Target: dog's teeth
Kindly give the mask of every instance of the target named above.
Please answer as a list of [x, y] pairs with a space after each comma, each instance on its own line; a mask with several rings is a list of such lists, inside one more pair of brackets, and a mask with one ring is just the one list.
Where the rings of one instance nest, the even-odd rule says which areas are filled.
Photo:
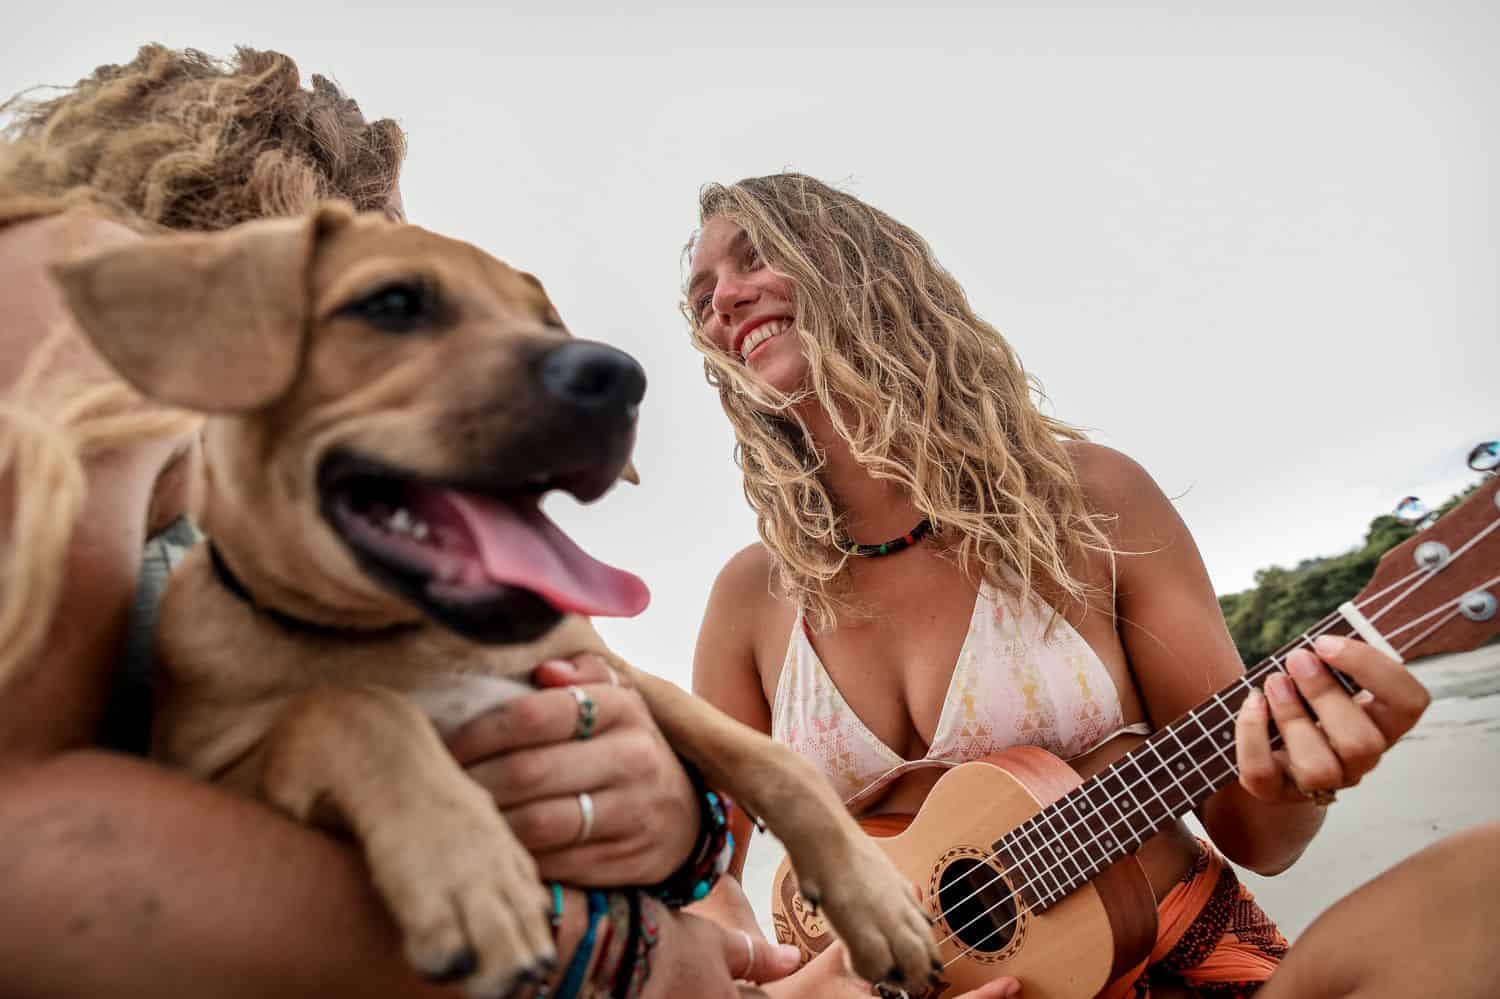
[[390, 517], [386, 523], [389, 528], [399, 533], [410, 533], [413, 526], [413, 520], [406, 508], [398, 508]]
[[410, 533], [415, 540], [421, 541], [425, 541], [429, 535], [429, 529], [427, 524], [418, 520], [412, 525]]

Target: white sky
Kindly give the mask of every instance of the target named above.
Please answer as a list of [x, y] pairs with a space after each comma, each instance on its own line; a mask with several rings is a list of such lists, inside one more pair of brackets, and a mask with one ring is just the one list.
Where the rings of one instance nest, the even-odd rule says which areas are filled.
[[680, 249], [693, 228], [698, 185], [791, 167], [841, 184], [918, 229], [1048, 388], [1051, 410], [1139, 459], [1179, 503], [1221, 593], [1250, 586], [1254, 569], [1353, 546], [1369, 519], [1409, 492], [1437, 502], [1470, 480], [1462, 461], [1472, 443], [1500, 435], [1496, 209], [1499, 13], [1484, 3], [1046, 5], [826, 7], [767, 2], [722, 9], [550, 4], [487, 10], [419, 4], [85, 4], [63, 1], [8, 20], [0, 92], [74, 80], [102, 62], [123, 62], [147, 39], [224, 54], [237, 42], [279, 49], [340, 82], [371, 116], [397, 117], [411, 136], [404, 194], [412, 221], [474, 242], [540, 275], [574, 331], [633, 351], [651, 376], [637, 457], [645, 481], [589, 508], [554, 499], [551, 512], [597, 555], [643, 574], [656, 597], [641, 619], [603, 625], [614, 646], [638, 664], [685, 684], [707, 589], [720, 564], [755, 535], [730, 456], [731, 438], [676, 312]]

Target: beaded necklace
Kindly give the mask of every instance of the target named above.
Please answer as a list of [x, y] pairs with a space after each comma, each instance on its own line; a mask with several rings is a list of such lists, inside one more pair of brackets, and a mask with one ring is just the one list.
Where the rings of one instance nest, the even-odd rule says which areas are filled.
[[924, 518], [909, 533], [882, 544], [859, 544], [846, 539], [839, 539], [837, 543], [840, 550], [857, 557], [879, 557], [901, 551], [914, 544], [929, 533], [932, 528], [930, 520]]

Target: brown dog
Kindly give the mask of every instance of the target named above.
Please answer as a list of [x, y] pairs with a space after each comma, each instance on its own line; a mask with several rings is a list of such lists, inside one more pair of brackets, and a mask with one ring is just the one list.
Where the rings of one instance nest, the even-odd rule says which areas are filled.
[[473, 994], [503, 994], [555, 958], [536, 868], [486, 795], [450, 758], [434, 729], [435, 705], [484, 685], [513, 691], [538, 661], [596, 651], [631, 678], [671, 744], [784, 839], [807, 897], [821, 901], [863, 977], [921, 988], [937, 958], [927, 921], [894, 866], [858, 830], [822, 779], [802, 760], [668, 683], [634, 671], [607, 651], [585, 615], [638, 613], [647, 598], [640, 580], [592, 561], [537, 511], [537, 497], [555, 487], [591, 501], [626, 471], [645, 379], [633, 359], [609, 347], [571, 338], [538, 282], [467, 245], [332, 205], [305, 218], [256, 222], [220, 234], [168, 236], [119, 246], [57, 268], [57, 278], [83, 331], [128, 382], [160, 402], [206, 413], [201, 521], [214, 546], [199, 545], [176, 573], [162, 606], [159, 643], [164, 682], [154, 741], [158, 755], [197, 774], [259, 796], [304, 821], [339, 826], [358, 839], [415, 967], [433, 978], [459, 975]]

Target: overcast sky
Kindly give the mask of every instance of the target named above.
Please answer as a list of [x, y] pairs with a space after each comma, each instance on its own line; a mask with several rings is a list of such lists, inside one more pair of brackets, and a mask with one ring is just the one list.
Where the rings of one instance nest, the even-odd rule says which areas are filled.
[[1178, 502], [1221, 593], [1249, 587], [1255, 569], [1352, 547], [1370, 519], [1409, 492], [1437, 502], [1471, 480], [1462, 463], [1471, 444], [1500, 434], [1496, 216], [1499, 14], [1486, 3], [988, 5], [986, 11], [933, 3], [836, 7], [758, 3], [734, 7], [540, 4], [484, 10], [417, 4], [81, 4], [64, 0], [8, 20], [0, 91], [74, 80], [100, 63], [126, 61], [148, 39], [225, 54], [236, 42], [279, 49], [340, 82], [371, 115], [398, 118], [411, 137], [404, 196], [412, 221], [469, 240], [540, 275], [574, 332], [633, 351], [651, 377], [637, 457], [644, 481], [589, 508], [554, 499], [548, 509], [594, 553], [645, 576], [656, 598], [642, 618], [603, 626], [616, 648], [643, 666], [684, 683], [708, 587], [724, 559], [755, 536], [730, 456], [732, 440], [676, 311], [681, 249], [693, 227], [699, 185], [792, 167], [838, 183], [918, 229], [1048, 389], [1050, 411], [1139, 459]]

